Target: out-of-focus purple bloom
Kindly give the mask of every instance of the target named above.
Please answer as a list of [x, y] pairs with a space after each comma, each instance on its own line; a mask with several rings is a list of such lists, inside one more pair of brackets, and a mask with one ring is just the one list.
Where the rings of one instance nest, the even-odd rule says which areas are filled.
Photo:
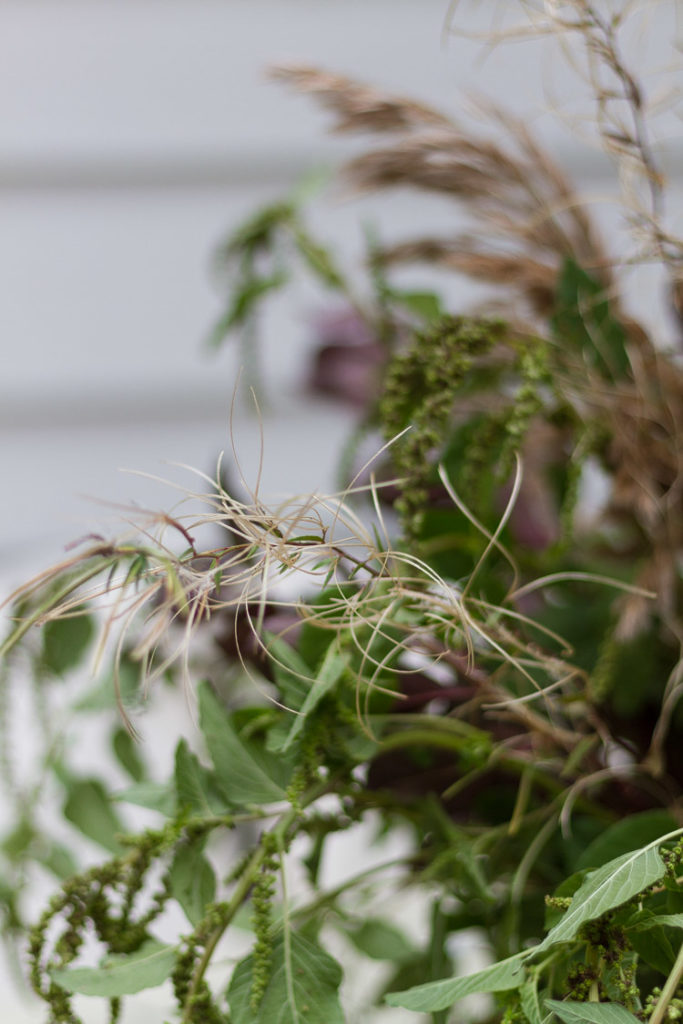
[[[557, 498], [550, 484], [549, 474], [553, 466], [561, 464], [566, 457], [566, 439], [562, 431], [538, 418], [530, 427], [521, 452], [523, 472], [521, 486], [509, 522], [510, 531], [516, 542], [532, 551], [543, 551], [558, 541], [561, 533], [561, 526]], [[509, 499], [512, 489], [512, 480], [500, 491], [499, 502], [501, 511]]]
[[354, 309], [346, 308], [324, 314], [316, 319], [314, 325], [315, 335], [319, 345], [313, 359], [313, 364], [308, 382], [308, 390], [314, 394], [330, 396], [359, 408], [364, 408], [376, 398], [381, 369], [386, 359], [386, 352], [362, 317]]
[[542, 551], [558, 541], [560, 534], [560, 525], [557, 507], [548, 485], [541, 477], [534, 477], [523, 481], [515, 506], [510, 517], [510, 530], [516, 541], [524, 547], [536, 551]]

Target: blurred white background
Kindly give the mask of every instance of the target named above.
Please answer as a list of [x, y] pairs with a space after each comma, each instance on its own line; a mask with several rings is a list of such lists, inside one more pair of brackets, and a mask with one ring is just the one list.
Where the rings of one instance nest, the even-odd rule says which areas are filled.
[[[211, 256], [221, 239], [260, 202], [279, 197], [314, 167], [334, 165], [353, 145], [324, 135], [327, 119], [313, 103], [265, 79], [267, 64], [296, 60], [338, 70], [458, 113], [465, 90], [492, 95], [535, 125], [559, 161], [599, 203], [599, 217], [616, 231], [620, 213], [604, 200], [615, 193], [607, 162], [546, 110], [550, 104], [571, 118], [580, 110], [576, 83], [565, 68], [536, 44], [516, 44], [482, 56], [479, 44], [444, 33], [448, 0], [59, 0], [0, 0], [0, 568], [0, 594], [5, 594], [34, 567], [59, 558], [66, 542], [102, 525], [111, 533], [115, 514], [83, 496], [166, 507], [174, 493], [144, 478], [122, 474], [121, 467], [192, 482], [190, 475], [167, 465], [175, 460], [211, 472], [220, 449], [229, 448], [228, 415], [239, 364], [235, 343], [210, 356], [202, 344], [221, 309], [221, 295], [211, 272]], [[307, 356], [314, 342], [309, 320], [330, 300], [300, 286], [266, 319], [265, 490], [280, 493], [330, 486], [339, 449], [352, 421], [345, 409], [300, 397]], [[433, 227], [458, 229], [456, 209], [408, 195], [351, 202], [333, 189], [314, 205], [314, 228], [350, 259], [362, 250], [362, 223], [373, 222], [383, 239]], [[638, 63], [655, 69], [677, 30], [674, 1], [652, 6], [649, 49], [639, 40]], [[254, 419], [239, 413], [235, 438], [246, 473], [256, 472], [258, 433]], [[681, 208], [679, 122], [671, 115], [663, 130], [665, 161]], [[489, 23], [494, 2], [460, 2], [456, 23], [472, 31]], [[635, 310], [652, 316], [652, 286], [645, 271], [632, 291]], [[452, 298], [466, 306], [473, 288], [454, 282]], [[30, 1020], [42, 1020], [42, 1011], [27, 1011]], [[664, 333], [672, 327], [659, 313]]]

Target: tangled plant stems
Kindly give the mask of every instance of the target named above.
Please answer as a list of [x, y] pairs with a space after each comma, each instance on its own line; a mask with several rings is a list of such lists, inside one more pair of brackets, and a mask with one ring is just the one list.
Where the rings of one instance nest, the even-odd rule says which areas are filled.
[[[32, 983], [56, 1022], [78, 1023], [75, 994], [105, 999], [116, 1021], [126, 997], [171, 980], [178, 1022], [341, 1024], [354, 1016], [333, 949], [385, 965], [371, 998], [445, 1024], [452, 1005], [473, 992], [489, 996], [481, 1020], [511, 1024], [655, 1024], [680, 1018], [683, 1007], [683, 805], [681, 436], [683, 375], [678, 354], [636, 322], [621, 298], [624, 264], [613, 256], [566, 177], [521, 125], [492, 107], [490, 138], [422, 105], [308, 66], [278, 70], [277, 75], [333, 112], [337, 131], [369, 133], [377, 142], [345, 168], [346, 180], [363, 190], [409, 187], [451, 200], [469, 221], [468, 231], [368, 245], [368, 289], [352, 287], [334, 255], [309, 231], [301, 195], [261, 210], [235, 233], [220, 253], [229, 294], [214, 340], [251, 326], [261, 304], [303, 266], [343, 301], [346, 321], [359, 325], [353, 358], [369, 372], [358, 391], [368, 399], [342, 461], [346, 475], [339, 495], [303, 497], [270, 508], [259, 491], [227, 484], [221, 465], [196, 513], [142, 515], [123, 541], [93, 537], [16, 593], [2, 656], [1, 749], [9, 749], [16, 689], [28, 677], [43, 740], [34, 780], [26, 786], [5, 754], [2, 768], [15, 819], [0, 843], [0, 902], [9, 934], [26, 934], [24, 893], [37, 867], [53, 872], [61, 886], [28, 936]], [[659, 263], [674, 309], [681, 309], [681, 243], [669, 228], [646, 88], [627, 59], [621, 33], [635, 5], [519, 1], [525, 31], [557, 39], [594, 90], [596, 133], [617, 163], [637, 248], [628, 258]], [[197, 747], [179, 739], [172, 766], [155, 775], [133, 737], [145, 699], [161, 700], [179, 684], [198, 709]], [[397, 287], [393, 267], [417, 261], [498, 286], [506, 302], [485, 316], [450, 307], [439, 294]], [[325, 855], [344, 832], [353, 841], [369, 825], [407, 838], [407, 852], [330, 886], [325, 879]], [[71, 760], [68, 729], [87, 729], [94, 713], [110, 718], [111, 757], [131, 783], [118, 795], [97, 775], [84, 776]], [[67, 822], [105, 850], [102, 862], [83, 870], [77, 852], [44, 825], [41, 799], [48, 785]], [[453, 940], [474, 928], [484, 936], [491, 966], [463, 976]], [[151, 825], [131, 835], [120, 808], [126, 802], [147, 808]], [[406, 931], [399, 912], [409, 893], [420, 902], [423, 926]], [[90, 652], [107, 671], [92, 689], [83, 668]], [[590, 513], [583, 498], [596, 477], [604, 497]], [[240, 928], [249, 952], [236, 962], [230, 941]], [[359, 450], [372, 440], [378, 455], [365, 464]], [[170, 904], [188, 923], [173, 927]]]

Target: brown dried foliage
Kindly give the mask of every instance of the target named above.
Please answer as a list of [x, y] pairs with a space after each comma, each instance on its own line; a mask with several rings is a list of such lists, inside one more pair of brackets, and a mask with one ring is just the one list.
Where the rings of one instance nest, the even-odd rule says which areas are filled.
[[347, 78], [308, 67], [278, 68], [277, 76], [302, 91], [312, 94], [337, 116], [335, 131], [393, 133], [393, 140], [351, 161], [343, 171], [347, 182], [360, 191], [406, 186], [444, 195], [458, 202], [472, 218], [472, 234], [448, 239], [427, 239], [387, 250], [384, 256], [389, 263], [424, 258], [472, 277], [506, 285], [524, 297], [533, 313], [547, 314], [554, 279], [563, 260], [569, 256], [598, 276], [607, 289], [612, 287], [610, 261], [578, 197], [558, 167], [534, 141], [524, 126], [490, 105], [481, 112], [506, 138], [505, 144], [474, 135], [454, 121], [428, 108], [360, 85]]
[[[671, 642], [683, 651], [683, 600], [675, 566], [683, 556], [683, 372], [675, 357], [661, 352], [646, 331], [621, 308], [615, 264], [607, 253], [584, 206], [559, 168], [533, 139], [525, 126], [491, 105], [482, 110], [496, 137], [486, 139], [427, 107], [381, 93], [346, 78], [309, 67], [280, 68], [277, 76], [302, 91], [312, 94], [337, 116], [336, 132], [371, 132], [394, 137], [351, 161], [344, 170], [345, 179], [359, 191], [406, 187], [446, 196], [456, 202], [471, 220], [470, 231], [443, 237], [421, 237], [393, 245], [379, 254], [386, 264], [421, 262], [440, 266], [507, 290], [507, 317], [537, 327], [548, 319], [555, 305], [558, 273], [568, 256], [603, 284], [612, 316], [621, 321], [629, 343], [631, 373], [610, 386], [602, 376], [561, 353], [558, 383], [585, 414], [606, 424], [611, 439], [604, 455], [613, 480], [606, 517], [634, 523], [637, 536], [632, 557], [641, 563], [638, 584], [657, 593], [655, 605], [634, 594], [623, 598], [617, 635], [630, 638], [650, 624], [655, 610]], [[654, 207], [658, 207], [661, 181], [655, 176], [641, 121], [642, 99], [635, 81], [619, 62], [614, 38], [606, 38], [601, 50], [596, 41], [605, 27], [590, 20], [592, 5], [576, 0], [586, 18], [587, 43], [593, 58], [605, 61], [635, 102], [633, 122], [643, 130], [629, 148], [643, 162], [645, 179], [652, 185]], [[652, 766], [656, 769], [670, 711], [664, 711], [653, 743]], [[683, 306], [683, 278], [667, 258], [662, 261], [673, 271], [675, 307]], [[669, 680], [667, 700], [672, 707], [683, 670], [683, 657]], [[609, 103], [599, 97], [602, 132], [608, 130]], [[657, 227], [655, 239], [663, 256], [664, 237]]]
[[397, 97], [359, 83], [345, 76], [304, 65], [280, 65], [272, 70], [272, 77], [286, 81], [300, 91], [314, 93], [319, 102], [338, 118], [331, 130], [339, 133], [368, 131], [374, 133], [402, 132], [417, 127], [449, 127], [449, 120], [429, 107], [407, 98]]

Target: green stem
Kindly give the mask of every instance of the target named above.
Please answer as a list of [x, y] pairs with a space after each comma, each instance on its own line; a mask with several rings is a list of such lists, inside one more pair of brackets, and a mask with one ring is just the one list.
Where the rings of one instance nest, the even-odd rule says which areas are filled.
[[525, 852], [513, 877], [510, 885], [509, 904], [507, 918], [508, 948], [512, 950], [519, 942], [519, 933], [520, 909], [525, 886], [532, 868], [545, 844], [549, 841], [558, 824], [559, 815], [556, 810], [538, 831]]
[[674, 996], [683, 976], [683, 944], [682, 944], [673, 968], [667, 979], [650, 1020], [649, 1024], [660, 1024], [664, 1021], [669, 1003]]
[[423, 713], [399, 712], [399, 713], [371, 716], [372, 723], [392, 725], [420, 725], [425, 726], [428, 722], [430, 729], [469, 738], [479, 738], [484, 742], [490, 741], [490, 733], [458, 718], [439, 716], [428, 716]]
[[257, 871], [266, 856], [266, 851], [263, 846], [259, 846], [254, 851], [243, 873], [223, 914], [223, 918], [220, 925], [215, 928], [213, 933], [207, 942], [203, 953], [195, 968], [185, 1003], [181, 1024], [190, 1024], [194, 999], [198, 992], [205, 973], [218, 943], [246, 897], [252, 885]]
[[292, 973], [291, 944], [291, 928], [288, 901], [288, 896], [285, 865], [285, 847], [282, 835], [277, 834], [277, 844], [279, 856], [282, 892], [284, 959], [288, 1002], [294, 1014], [296, 1014], [296, 1003], [294, 991], [294, 979]]
[[[270, 853], [269, 846], [260, 840], [237, 883], [234, 891], [221, 916], [221, 922], [216, 927], [205, 945], [204, 951], [195, 968], [185, 1002], [181, 1024], [190, 1024], [193, 1003], [217, 945], [249, 893], [257, 873], [263, 862]], [[276, 839], [278, 847], [287, 848], [287, 834], [301, 816], [302, 808], [309, 805], [331, 789], [332, 781], [326, 780], [314, 786], [297, 807], [292, 807], [267, 834], [272, 834]]]
[[[497, 826], [485, 828], [475, 840], [473, 849], [478, 854], [483, 854], [490, 846], [508, 838], [509, 834], [509, 822]], [[555, 818], [557, 810], [554, 802], [534, 809], [526, 813], [520, 821], [520, 827], [526, 827], [536, 822], [543, 822], [547, 817]]]
[[426, 728], [421, 730], [416, 729], [392, 734], [382, 739], [381, 744], [381, 751], [385, 752], [394, 749], [417, 745], [424, 746], [438, 747], [450, 750], [456, 753], [462, 753], [463, 747], [462, 739], [458, 737], [436, 732]]
[[[458, 719], [444, 718], [422, 714], [398, 714], [382, 716], [372, 716], [371, 723], [417, 727], [401, 729], [381, 739], [381, 751], [422, 744], [449, 749], [461, 754], [468, 741], [479, 739], [489, 741], [489, 734]], [[486, 764], [482, 765], [455, 782], [442, 794], [444, 799], [450, 799], [465, 783], [465, 778], [472, 781], [495, 766], [521, 776], [529, 772], [532, 763], [527, 759], [504, 754], [501, 748], [494, 747]], [[566, 793], [567, 787], [559, 778], [540, 769], [536, 765], [532, 782], [553, 797], [559, 797]], [[580, 806], [603, 818], [611, 819], [599, 805], [583, 797]], [[514, 824], [519, 826], [521, 819]]]
[[527, 762], [522, 771], [516, 800], [512, 816], [509, 823], [508, 831], [511, 836], [515, 835], [518, 831], [528, 806], [532, 791], [535, 773], [535, 769], [532, 763]]
[[368, 878], [395, 866], [403, 866], [408, 867], [413, 863], [414, 857], [400, 857], [373, 866], [361, 872], [332, 889], [322, 893], [309, 903], [292, 910], [289, 915], [290, 919], [305, 918], [325, 907], [333, 904], [340, 895], [360, 884]]
[[104, 571], [107, 567], [115, 564], [119, 558], [119, 554], [105, 559], [102, 563], [98, 563], [95, 567], [70, 580], [54, 593], [50, 594], [49, 599], [30, 615], [23, 619], [18, 624], [9, 634], [0, 646], [0, 659], [13, 648], [31, 628], [35, 624], [39, 621], [46, 612], [56, 607], [61, 600], [79, 587]]

